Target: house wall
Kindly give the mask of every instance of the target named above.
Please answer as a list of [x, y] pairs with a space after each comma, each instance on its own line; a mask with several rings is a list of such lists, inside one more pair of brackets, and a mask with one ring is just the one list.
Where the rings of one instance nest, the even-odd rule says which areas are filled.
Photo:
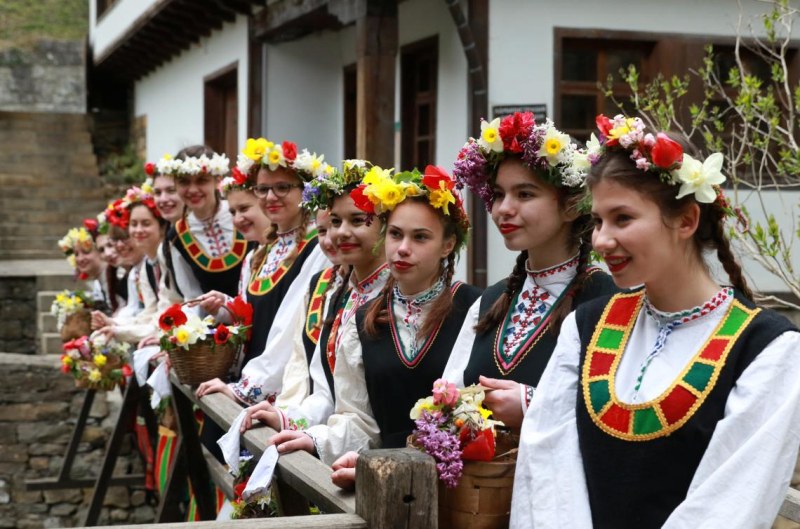
[[248, 53], [248, 22], [245, 16], [239, 14], [233, 23], [226, 23], [220, 31], [216, 31], [135, 83], [134, 117], [146, 116], [147, 160], [155, 160], [167, 153], [174, 154], [183, 147], [204, 142], [204, 78], [238, 61], [237, 75], [238, 105], [238, 133], [239, 143], [243, 143], [247, 133]]
[[90, 7], [90, 17], [89, 38], [95, 57], [99, 57], [105, 54], [112, 45], [120, 39], [134, 22], [161, 0], [117, 0], [97, 21], [96, 2], [92, 0], [88, 2]]
[[[598, 28], [614, 30], [703, 35], [736, 36], [740, 13], [738, 3], [727, 0], [708, 0], [704, 2], [689, 0], [675, 0], [666, 4], [662, 2], [638, 2], [633, 10], [628, 0], [608, 0], [601, 2], [590, 0], [565, 0], [558, 4], [558, 8], [546, 9], [541, 3], [522, 0], [505, 0], [501, 2], [489, 2], [489, 105], [545, 103], [551, 115], [554, 108], [554, 79], [555, 69], [554, 28]], [[513, 269], [516, 253], [507, 251], [499, 233], [489, 219], [488, 234], [488, 275], [490, 284], [503, 278]], [[745, 260], [745, 270], [759, 288], [766, 291], [786, 291], [782, 283], [751, 261]], [[791, 209], [782, 209], [777, 200], [769, 198], [776, 206], [775, 215], [784, 219], [784, 226], [790, 226], [793, 218], [791, 207], [796, 208], [800, 193], [786, 193], [783, 200]], [[765, 4], [750, 0], [743, 0], [742, 5], [743, 34], [750, 34], [748, 25], [754, 15], [763, 12]], [[756, 29], [762, 27], [759, 20], [754, 20]]]

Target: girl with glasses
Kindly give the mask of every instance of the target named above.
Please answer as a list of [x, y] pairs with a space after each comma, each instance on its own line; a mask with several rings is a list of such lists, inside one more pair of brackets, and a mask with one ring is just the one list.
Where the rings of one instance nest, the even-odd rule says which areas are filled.
[[[792, 324], [774, 312], [758, 308], [731, 250], [724, 222], [731, 209], [721, 191], [723, 155], [714, 153], [703, 162], [685, 153], [676, 136], [648, 131], [641, 119], [618, 115], [612, 120], [602, 115], [597, 118], [600, 139], [590, 141], [590, 159], [594, 161], [586, 183], [592, 195], [593, 245], [608, 265], [616, 285], [632, 290], [583, 304], [564, 321], [557, 346], [524, 421], [512, 500], [511, 527], [677, 528], [694, 527], [769, 527], [782, 503], [797, 456], [800, 434], [800, 335]], [[704, 260], [704, 251], [714, 249], [731, 285], [718, 282]]]
[[580, 210], [585, 172], [585, 154], [550, 122], [536, 125], [532, 113], [517, 113], [481, 125], [482, 135], [478, 140], [472, 139], [463, 147], [455, 164], [454, 175], [460, 184], [469, 188], [483, 200], [508, 249], [519, 253], [511, 275], [486, 289], [479, 301], [470, 309], [443, 376], [458, 385], [480, 383], [490, 389], [484, 402], [498, 420], [513, 428], [518, 428], [536, 387], [555, 346], [561, 322], [569, 312], [587, 300], [615, 290], [609, 276], [589, 265], [590, 245], [586, 232], [590, 217]]

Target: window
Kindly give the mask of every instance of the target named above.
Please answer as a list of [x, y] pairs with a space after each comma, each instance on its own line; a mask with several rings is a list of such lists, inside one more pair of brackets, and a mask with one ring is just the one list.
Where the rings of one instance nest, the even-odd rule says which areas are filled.
[[418, 168], [422, 170], [428, 164], [435, 163], [436, 112], [437, 100], [438, 48], [438, 37], [432, 37], [403, 47], [401, 51], [401, 164], [404, 169]]
[[238, 139], [237, 64], [235, 63], [205, 78], [204, 127], [205, 144], [212, 148], [216, 153], [225, 153], [230, 160], [236, 160], [239, 146]]

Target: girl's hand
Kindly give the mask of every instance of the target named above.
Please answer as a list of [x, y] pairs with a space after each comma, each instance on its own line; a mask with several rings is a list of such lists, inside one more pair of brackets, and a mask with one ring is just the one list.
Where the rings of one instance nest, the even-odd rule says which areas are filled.
[[480, 384], [492, 391], [487, 391], [483, 404], [493, 412], [493, 418], [502, 421], [506, 426], [516, 429], [520, 428], [523, 418], [522, 406], [520, 392], [520, 384], [515, 381], [496, 379], [480, 376], [479, 379]]
[[253, 427], [253, 420], [258, 420], [266, 424], [273, 429], [277, 431], [281, 431], [281, 426], [278, 414], [270, 403], [265, 400], [255, 405], [245, 408], [246, 414], [241, 426], [240, 431], [242, 433]]
[[346, 490], [352, 490], [355, 488], [356, 470], [356, 463], [359, 456], [358, 452], [350, 451], [339, 458], [333, 463], [332, 467], [334, 471], [331, 476], [332, 482], [339, 487]]
[[155, 336], [151, 336], [146, 338], [145, 338], [140, 341], [137, 346], [137, 349], [141, 349], [148, 346], [153, 345], [159, 345], [159, 338]]
[[222, 305], [224, 305], [227, 299], [224, 293], [216, 291], [210, 291], [197, 298], [197, 301], [202, 309], [209, 314], [216, 315]]
[[92, 330], [96, 330], [105, 327], [113, 325], [113, 320], [109, 317], [100, 311], [94, 310], [91, 314], [91, 326]]
[[299, 450], [303, 450], [313, 455], [316, 455], [316, 449], [313, 441], [311, 437], [302, 431], [290, 430], [284, 430], [272, 437], [268, 443], [275, 445], [279, 453], [284, 454]]
[[199, 398], [213, 393], [222, 392], [230, 398], [236, 401], [236, 399], [231, 389], [219, 377], [200, 384], [196, 392], [196, 396]]

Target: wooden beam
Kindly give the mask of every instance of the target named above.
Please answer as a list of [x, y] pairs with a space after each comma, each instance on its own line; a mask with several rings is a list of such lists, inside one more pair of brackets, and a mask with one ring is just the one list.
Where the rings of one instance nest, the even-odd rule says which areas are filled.
[[395, 158], [394, 139], [396, 60], [398, 49], [398, 24], [396, 0], [364, 0], [366, 4], [366, 13], [356, 21], [357, 75], [357, 132], [356, 149], [357, 157], [365, 159], [384, 167], [393, 167]]
[[264, 98], [263, 86], [264, 64], [264, 44], [254, 35], [254, 21], [252, 15], [248, 20], [249, 45], [248, 62], [248, 69], [247, 118], [247, 133], [248, 137], [257, 138], [263, 135], [263, 124], [262, 122]]
[[103, 527], [97, 529], [301, 529], [368, 529], [366, 522], [360, 517], [354, 514], [327, 514], [323, 515], [316, 515], [270, 518], [261, 518], [224, 521], [191, 522], [169, 523], [138, 525], [119, 525]]
[[278, 30], [295, 22], [302, 17], [326, 5], [329, 0], [305, 0], [301, 2], [294, 0], [280, 0], [269, 5], [260, 12], [254, 16], [253, 26], [256, 38], [263, 39], [267, 34]]

